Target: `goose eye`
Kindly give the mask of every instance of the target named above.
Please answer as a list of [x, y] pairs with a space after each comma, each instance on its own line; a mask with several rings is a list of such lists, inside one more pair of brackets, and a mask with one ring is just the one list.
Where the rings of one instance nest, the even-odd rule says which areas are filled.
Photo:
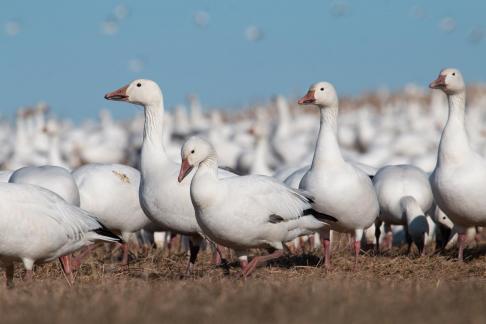
[[194, 154], [195, 152], [195, 150], [191, 150], [191, 154]]
[[454, 73], [456, 72], [452, 73], [453, 76], [457, 75]]
[[320, 88], [320, 91], [324, 91], [324, 88]]
[[443, 219], [444, 220], [447, 218], [444, 216]]
[[137, 83], [137, 87], [141, 87], [141, 83]]

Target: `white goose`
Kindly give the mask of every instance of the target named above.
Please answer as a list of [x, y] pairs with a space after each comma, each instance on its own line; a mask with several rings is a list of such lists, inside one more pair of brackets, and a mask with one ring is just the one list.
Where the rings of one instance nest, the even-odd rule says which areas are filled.
[[[144, 106], [145, 120], [140, 164], [141, 168], [140, 203], [143, 209], [151, 220], [157, 224], [172, 231], [190, 236], [190, 258], [186, 272], [190, 272], [196, 260], [201, 241], [200, 228], [196, 220], [194, 208], [191, 202], [190, 191], [191, 176], [181, 183], [177, 183], [177, 175], [181, 165], [171, 160], [167, 154], [163, 142], [163, 124], [164, 112], [163, 95], [158, 85], [152, 80], [139, 79], [132, 82], [128, 85], [105, 95], [105, 99], [128, 102], [134, 104]], [[228, 176], [233, 174], [221, 171], [222, 175]]]
[[[14, 262], [21, 259], [26, 270], [26, 279], [31, 280], [34, 263], [39, 262], [48, 262], [71, 253], [98, 240], [112, 242], [121, 240], [106, 229], [98, 220], [79, 208], [69, 204], [56, 194], [41, 187], [22, 184], [0, 183], [0, 261], [6, 270], [7, 286], [13, 286]], [[65, 272], [69, 269], [68, 259], [60, 258]]]
[[[345, 161], [341, 153], [337, 139], [338, 98], [333, 85], [327, 82], [320, 82], [311, 86], [306, 95], [297, 102], [302, 105], [317, 105], [320, 110], [320, 128], [312, 165], [301, 181], [300, 188], [307, 191], [316, 198], [313, 204], [313, 208], [320, 212], [336, 217], [339, 222], [332, 224], [332, 229], [338, 231], [352, 233], [354, 237], [355, 265], [357, 265], [358, 257], [360, 250], [360, 244], [364, 229], [372, 225], [379, 213], [379, 206], [376, 194], [371, 181], [367, 174], [360, 169]], [[320, 232], [325, 257], [325, 266], [330, 268], [330, 228], [328, 227]]]
[[128, 243], [130, 238], [133, 234], [151, 223], [143, 211], [140, 204], [139, 197], [140, 175], [139, 171], [129, 166], [118, 164], [87, 164], [75, 170], [72, 174], [79, 189], [80, 203], [80, 207], [96, 217], [110, 230], [117, 233], [121, 233], [124, 242], [122, 246], [123, 253], [121, 265], [128, 265]]
[[427, 174], [419, 168], [409, 165], [397, 165], [395, 166], [387, 166], [379, 169], [373, 179], [373, 183], [376, 190], [380, 207], [380, 215], [376, 221], [375, 225], [376, 241], [376, 247], [379, 251], [380, 228], [383, 221], [388, 225], [404, 225], [409, 251], [413, 241], [418, 248], [420, 254], [423, 255], [425, 242], [428, 235], [432, 234], [429, 228], [426, 213], [432, 208], [433, 200], [433, 196]]
[[486, 160], [471, 149], [465, 126], [465, 108], [466, 92], [464, 80], [459, 70], [450, 68], [441, 71], [437, 79], [430, 84], [430, 88], [442, 90], [447, 95], [449, 108], [448, 119], [441, 137], [436, 166], [430, 178], [435, 200], [437, 204], [455, 224], [458, 232], [459, 260], [463, 260], [463, 253], [466, 237], [466, 231], [469, 226], [486, 226], [486, 201], [483, 196], [486, 191]]
[[215, 150], [208, 142], [198, 137], [191, 137], [183, 146], [181, 151], [182, 163], [178, 179], [179, 183], [190, 173], [193, 168], [197, 167], [196, 173], [193, 177], [190, 188], [190, 195], [196, 211], [196, 218], [204, 233], [211, 240], [217, 243], [234, 249], [238, 255], [246, 254], [246, 250], [252, 248], [262, 248], [275, 249], [276, 251], [266, 256], [255, 257], [250, 263], [241, 262], [244, 276], [248, 275], [261, 263], [279, 257], [283, 254], [283, 243], [302, 235], [309, 234], [327, 225], [323, 221], [335, 220], [333, 217], [317, 213], [310, 206], [312, 198], [304, 192], [288, 187], [271, 177], [253, 175], [224, 178], [218, 178], [218, 164]]
[[55, 193], [65, 200], [68, 203], [75, 206], [80, 206], [80, 197], [78, 187], [72, 175], [67, 169], [58, 166], [44, 165], [46, 166], [33, 167], [24, 167], [14, 171], [9, 179], [9, 183], [26, 184], [35, 185], [49, 190]]

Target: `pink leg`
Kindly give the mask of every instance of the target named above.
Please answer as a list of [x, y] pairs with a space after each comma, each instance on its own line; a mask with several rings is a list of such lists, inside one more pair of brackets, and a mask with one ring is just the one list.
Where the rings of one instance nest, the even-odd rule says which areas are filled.
[[222, 246], [218, 245], [215, 245], [215, 250], [213, 256], [213, 264], [217, 266], [220, 265], [221, 265], [223, 257], [222, 250]]
[[123, 252], [121, 264], [124, 266], [128, 267], [129, 263], [129, 248], [128, 243], [122, 243], [121, 246]]
[[360, 253], [361, 247], [361, 241], [358, 240], [354, 242], [354, 246], [355, 262], [355, 271], [358, 267], [358, 258]]
[[72, 258], [71, 261], [71, 266], [72, 270], [78, 270], [81, 265], [81, 264], [86, 257], [89, 256], [90, 253], [100, 246], [101, 245], [93, 244], [88, 246], [83, 250], [81, 252], [78, 256]]
[[242, 268], [244, 277], [248, 277], [257, 267], [259, 265], [268, 261], [281, 257], [283, 254], [283, 250], [277, 250], [272, 253], [264, 256], [257, 256], [252, 259], [250, 263], [248, 263], [243, 269]]
[[74, 277], [73, 273], [72, 264], [71, 266], [72, 259], [71, 255], [64, 255], [66, 256], [61, 256], [59, 259], [61, 263], [62, 269], [67, 281], [70, 286], [74, 283]]
[[461, 263], [462, 262], [464, 258], [463, 259], [463, 255], [465, 244], [466, 238], [466, 234], [462, 233], [464, 234], [458, 234], [458, 244], [459, 248], [458, 259]]
[[239, 261], [242, 273], [241, 274], [242, 277], [245, 278], [246, 278], [244, 272], [244, 271], [248, 266], [249, 262], [248, 264], [248, 261], [246, 257], [244, 258], [240, 258]]
[[24, 277], [24, 281], [29, 282], [31, 282], [33, 278], [33, 270], [26, 270]]
[[321, 238], [321, 242], [323, 251], [324, 259], [324, 267], [328, 270], [332, 269], [331, 268], [331, 244], [330, 239], [325, 238]]
[[[170, 233], [170, 237], [169, 241], [167, 245], [168, 256], [172, 255], [171, 254], [172, 248], [178, 237], [179, 236], [175, 233]], [[183, 244], [179, 244], [179, 247], [183, 246], [181, 245]], [[183, 237], [181, 236], [180, 236], [181, 238]]]

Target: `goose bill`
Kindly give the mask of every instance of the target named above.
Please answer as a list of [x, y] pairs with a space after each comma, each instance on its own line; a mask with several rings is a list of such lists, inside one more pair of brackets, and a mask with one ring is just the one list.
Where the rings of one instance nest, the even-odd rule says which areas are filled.
[[438, 78], [430, 83], [429, 87], [433, 89], [439, 89], [446, 86], [445, 79], [446, 79], [446, 75], [439, 75]]
[[315, 91], [311, 90], [309, 91], [308, 91], [306, 95], [300, 99], [298, 100], [298, 104], [303, 105], [311, 104], [315, 103], [316, 100], [314, 95], [315, 93]]
[[191, 171], [193, 168], [194, 167], [190, 165], [187, 159], [183, 159], [185, 160], [182, 160], [181, 166], [178, 178], [178, 182], [180, 183]]
[[128, 90], [128, 86], [129, 85], [125, 86], [112, 92], [108, 93], [103, 97], [108, 100], [119, 101], [128, 101], [128, 95], [126, 94], [127, 88]]

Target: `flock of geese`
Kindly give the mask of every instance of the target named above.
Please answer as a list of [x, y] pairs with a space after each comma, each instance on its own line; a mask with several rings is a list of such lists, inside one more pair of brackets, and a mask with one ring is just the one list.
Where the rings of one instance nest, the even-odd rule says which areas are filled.
[[[172, 115], [164, 112], [163, 93], [155, 81], [140, 79], [105, 95], [105, 99], [143, 106], [144, 114], [123, 125], [114, 122], [106, 111], [101, 114], [101, 124], [88, 123], [79, 128], [55, 119], [46, 120], [44, 105], [34, 110], [19, 110], [15, 129], [3, 121], [0, 130], [0, 161], [7, 170], [0, 172], [0, 263], [5, 269], [7, 286], [13, 286], [14, 262], [21, 261], [26, 269], [25, 280], [32, 280], [34, 264], [59, 259], [68, 282], [73, 283], [75, 271], [98, 241], [121, 244], [123, 266], [129, 263], [128, 243], [137, 232], [142, 241], [151, 233], [160, 231], [184, 235], [188, 240], [189, 259], [187, 272], [191, 272], [204, 241], [210, 242], [217, 259], [223, 259], [221, 246], [235, 250], [244, 276], [248, 276], [262, 263], [280, 257], [303, 237], [311, 236], [322, 247], [325, 267], [331, 268], [331, 231], [351, 234], [356, 267], [362, 244], [374, 236], [376, 247], [391, 245], [393, 235], [401, 231], [410, 249], [413, 242], [422, 255], [426, 244], [437, 232], [446, 242], [456, 234], [461, 261], [468, 231], [486, 225], [486, 160], [473, 149], [465, 126], [466, 86], [460, 71], [448, 67], [429, 86], [446, 94], [449, 110], [446, 126], [437, 123], [436, 128], [443, 128], [437, 152], [428, 145], [427, 138], [438, 137], [437, 130], [421, 121], [422, 108], [417, 102], [381, 108], [380, 125], [368, 109], [343, 113], [338, 126], [339, 100], [334, 86], [328, 82], [314, 83], [297, 103], [303, 108], [293, 116], [284, 98], [278, 96], [275, 101], [276, 110], [255, 109], [252, 116], [229, 121], [216, 111], [209, 117], [203, 114], [197, 98], [191, 97], [191, 117], [179, 106]], [[251, 249], [268, 249], [268, 254], [248, 258]], [[442, 107], [437, 99], [432, 101], [430, 116], [437, 113], [434, 109]], [[279, 115], [274, 125], [270, 122], [269, 113]], [[318, 108], [320, 124], [314, 117]], [[136, 131], [144, 128], [140, 137]]]

